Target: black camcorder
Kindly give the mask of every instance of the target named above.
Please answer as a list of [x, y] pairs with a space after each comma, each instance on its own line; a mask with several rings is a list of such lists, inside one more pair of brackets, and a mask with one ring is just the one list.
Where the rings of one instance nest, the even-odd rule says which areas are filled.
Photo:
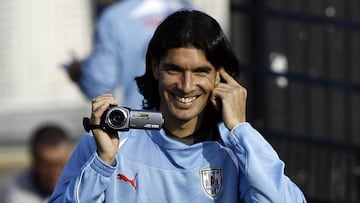
[[116, 106], [110, 106], [104, 113], [101, 118], [100, 125], [95, 125], [91, 124], [89, 118], [84, 118], [83, 124], [85, 131], [89, 132], [90, 130], [98, 128], [103, 130], [108, 133], [114, 134], [118, 131], [126, 131], [131, 128], [138, 129], [157, 129], [157, 130], [161, 129], [162, 125], [164, 121], [161, 112], [142, 110], [132, 110], [128, 107]]

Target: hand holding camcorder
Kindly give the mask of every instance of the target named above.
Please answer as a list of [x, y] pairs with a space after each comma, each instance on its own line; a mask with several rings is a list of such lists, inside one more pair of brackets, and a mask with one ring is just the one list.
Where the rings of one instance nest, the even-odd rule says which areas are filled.
[[93, 129], [101, 129], [108, 133], [112, 134], [118, 131], [126, 131], [131, 128], [138, 129], [157, 129], [157, 130], [161, 129], [162, 125], [164, 121], [161, 113], [160, 112], [140, 110], [131, 110], [130, 108], [117, 106], [111, 106], [102, 114], [100, 125], [95, 125], [90, 123], [90, 118], [83, 118], [83, 125], [86, 132], [88, 132]]

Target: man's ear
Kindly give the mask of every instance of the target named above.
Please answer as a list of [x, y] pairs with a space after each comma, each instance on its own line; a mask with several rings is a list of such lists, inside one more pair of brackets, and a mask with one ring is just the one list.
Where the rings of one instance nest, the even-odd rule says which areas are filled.
[[156, 63], [154, 59], [151, 64], [152, 72], [153, 72], [153, 76], [157, 81], [159, 78], [159, 71], [157, 63]]

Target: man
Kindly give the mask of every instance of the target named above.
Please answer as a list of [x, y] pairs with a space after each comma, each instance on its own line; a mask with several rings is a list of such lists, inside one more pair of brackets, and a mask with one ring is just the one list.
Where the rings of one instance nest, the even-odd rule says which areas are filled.
[[62, 170], [65, 165], [71, 151], [69, 138], [63, 129], [55, 125], [51, 125], [45, 124], [46, 125], [39, 126], [31, 137], [30, 146], [30, 150], [32, 158], [32, 164], [31, 168], [27, 169], [12, 177], [6, 182], [0, 196], [0, 202], [5, 203], [16, 203], [20, 202], [33, 203], [39, 203], [46, 202], [53, 191], [55, 187], [57, 180], [60, 175]]
[[93, 99], [91, 118], [92, 134], [84, 136], [64, 171], [50, 202], [203, 202], [218, 202], [235, 203], [241, 201], [248, 203], [253, 202], [297, 203], [306, 201], [301, 191], [283, 172], [284, 165], [270, 145], [246, 120], [246, 90], [235, 79], [238, 75], [239, 68], [238, 61], [219, 25], [213, 18], [199, 11], [180, 11], [171, 15], [162, 22], [156, 30], [149, 44], [146, 57], [146, 74], [135, 79], [144, 98], [144, 108], [158, 110], [163, 114], [164, 124], [160, 131], [152, 130], [131, 129], [125, 132], [107, 133], [101, 129], [102, 116], [109, 106], [119, 104], [111, 94], [105, 94]]
[[122, 0], [107, 7], [100, 16], [96, 26], [94, 37], [94, 48], [88, 57], [80, 61], [75, 60], [66, 67], [70, 78], [77, 83], [83, 93], [89, 98], [93, 98], [104, 93], [113, 93], [121, 104], [133, 108], [141, 108], [142, 97], [138, 92], [136, 84], [133, 78], [143, 74], [145, 69], [145, 54], [147, 45], [156, 27], [165, 17], [173, 12], [185, 7], [190, 7], [190, 4], [182, 0]]

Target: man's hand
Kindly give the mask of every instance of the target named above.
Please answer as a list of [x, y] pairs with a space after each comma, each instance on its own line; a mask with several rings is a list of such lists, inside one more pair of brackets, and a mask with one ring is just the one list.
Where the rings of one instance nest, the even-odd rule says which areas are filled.
[[81, 73], [81, 63], [77, 60], [73, 60], [68, 66], [66, 69], [67, 69], [67, 72], [69, 77], [73, 82], [77, 82]]
[[221, 105], [222, 117], [225, 124], [228, 129], [231, 130], [237, 125], [242, 122], [246, 122], [246, 106], [247, 90], [243, 87], [232, 77], [222, 68], [218, 71], [220, 72], [220, 77], [226, 82], [221, 82], [216, 86], [212, 92], [211, 102], [213, 103], [216, 108], [219, 105], [218, 102], [221, 101]]
[[[112, 164], [115, 158], [118, 149], [119, 143], [119, 139], [117, 134], [113, 134], [109, 135], [101, 129], [94, 129], [92, 131], [96, 141], [97, 147], [97, 152], [99, 156], [105, 163]], [[97, 125], [99, 125], [101, 121], [101, 117], [110, 105], [118, 105], [118, 103], [115, 99], [111, 94], [104, 94], [97, 97], [92, 100], [92, 111], [91, 116], [90, 123]]]

